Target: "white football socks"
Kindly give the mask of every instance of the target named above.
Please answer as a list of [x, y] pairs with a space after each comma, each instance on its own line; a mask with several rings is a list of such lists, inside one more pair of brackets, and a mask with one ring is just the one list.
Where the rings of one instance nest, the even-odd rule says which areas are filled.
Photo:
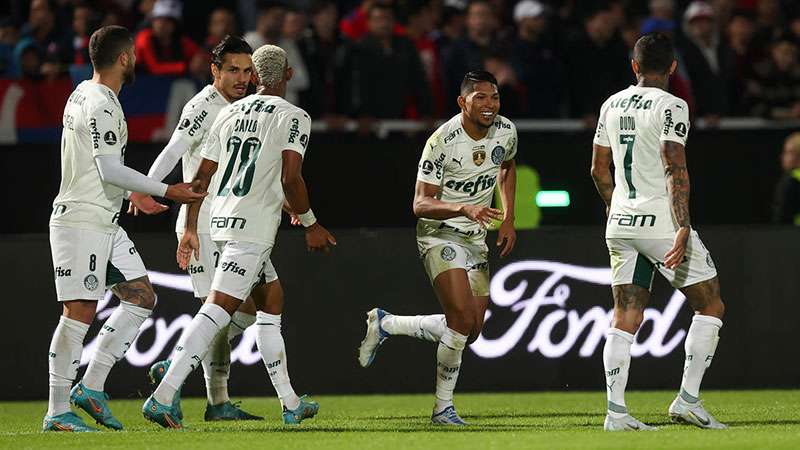
[[231, 317], [222, 307], [211, 303], [205, 303], [184, 331], [176, 347], [169, 369], [164, 378], [153, 394], [154, 399], [163, 405], [170, 406], [176, 393], [181, 387], [187, 376], [199, 365], [206, 355], [212, 342], [218, 333], [228, 325]]
[[462, 358], [462, 354], [467, 342], [468, 336], [459, 333], [449, 328], [446, 328], [440, 339], [437, 352], [436, 401], [434, 412], [439, 413], [447, 407], [453, 405], [453, 394], [457, 381], [460, 369]]
[[444, 314], [428, 315], [404, 316], [398, 316], [389, 314], [382, 319], [381, 326], [383, 330], [392, 335], [402, 335], [433, 342], [439, 342], [447, 327]]
[[288, 373], [287, 362], [284, 340], [281, 333], [281, 315], [272, 315], [258, 310], [256, 323], [257, 331], [256, 342], [274, 387], [283, 407], [293, 411], [299, 406], [300, 401], [291, 385]]
[[718, 334], [723, 322], [719, 319], [711, 316], [701, 315], [694, 315], [692, 322], [686, 337], [685, 344], [686, 359], [680, 393], [681, 398], [690, 403], [698, 402], [701, 382], [706, 370], [711, 364], [719, 339]]
[[218, 333], [211, 345], [208, 353], [202, 362], [208, 403], [212, 405], [219, 405], [229, 401], [228, 382], [230, 371], [230, 360], [231, 348], [230, 341], [241, 334], [248, 327], [254, 323], [257, 318], [253, 315], [236, 311], [231, 318], [229, 325]]
[[624, 397], [629, 374], [630, 362], [630, 348], [634, 340], [634, 335], [619, 329], [614, 328], [610, 328], [607, 333], [606, 340], [603, 352], [603, 361], [606, 379], [608, 406], [608, 414], [613, 417], [617, 418], [627, 415], [628, 413]]
[[141, 326], [151, 314], [152, 310], [144, 308], [125, 302], [121, 302], [102, 327], [98, 339], [96, 351], [89, 364], [81, 382], [90, 390], [103, 391], [105, 382], [112, 368], [116, 362], [122, 359], [138, 334]]
[[49, 350], [49, 398], [47, 415], [53, 417], [70, 411], [69, 399], [71, 386], [76, 376], [80, 363], [84, 338], [90, 326], [76, 320], [61, 316], [52, 338]]

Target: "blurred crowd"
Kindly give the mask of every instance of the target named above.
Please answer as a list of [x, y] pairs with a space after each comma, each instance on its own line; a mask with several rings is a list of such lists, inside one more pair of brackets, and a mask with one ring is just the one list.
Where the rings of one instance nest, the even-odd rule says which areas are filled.
[[775, 119], [800, 119], [800, 0], [726, 0], [692, 1], [670, 0], [362, 0], [327, 1], [189, 0], [9, 0], [0, 5], [0, 77], [45, 82], [88, 64], [88, 38], [97, 27], [117, 23], [136, 31], [137, 70], [154, 75], [192, 78], [199, 83], [209, 82], [209, 50], [226, 34], [240, 34], [255, 48], [268, 42], [285, 48], [296, 76], [290, 81], [288, 99], [306, 109], [314, 118], [323, 118], [334, 124], [349, 117], [365, 121], [384, 118], [441, 119], [455, 113], [459, 85], [465, 71], [482, 68], [491, 71], [499, 80], [503, 114], [512, 117], [583, 119], [591, 126], [602, 102], [611, 94], [635, 82], [630, 69], [630, 52], [640, 34], [657, 31], [674, 36], [679, 65], [669, 89], [689, 103], [694, 115], [712, 125], [723, 116], [754, 116]]

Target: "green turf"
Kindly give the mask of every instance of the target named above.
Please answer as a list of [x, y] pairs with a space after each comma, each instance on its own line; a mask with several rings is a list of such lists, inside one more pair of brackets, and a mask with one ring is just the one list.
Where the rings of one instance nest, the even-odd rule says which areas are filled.
[[708, 407], [721, 421], [731, 424], [731, 429], [722, 431], [702, 430], [669, 422], [666, 412], [674, 392], [630, 392], [627, 397], [628, 406], [639, 419], [662, 428], [658, 432], [606, 433], [602, 431], [605, 397], [601, 392], [561, 393], [459, 394], [456, 398], [460, 413], [471, 425], [463, 428], [435, 427], [428, 424], [432, 400], [430, 395], [372, 396], [319, 396], [320, 416], [297, 427], [283, 427], [275, 399], [244, 398], [242, 405], [247, 411], [268, 416], [264, 422], [206, 423], [202, 421], [204, 399], [186, 399], [183, 403], [187, 427], [186, 431], [165, 431], [143, 420], [140, 411], [142, 400], [111, 401], [112, 408], [126, 427], [126, 431], [89, 434], [40, 433], [41, 420], [46, 408], [46, 402], [0, 402], [0, 448], [41, 448], [66, 447], [92, 449], [105, 447], [150, 448], [206, 448], [243, 450], [254, 448], [341, 448], [354, 449], [381, 448], [460, 449], [464, 448], [605, 449], [760, 449], [800, 449], [800, 391], [711, 391], [702, 393]]

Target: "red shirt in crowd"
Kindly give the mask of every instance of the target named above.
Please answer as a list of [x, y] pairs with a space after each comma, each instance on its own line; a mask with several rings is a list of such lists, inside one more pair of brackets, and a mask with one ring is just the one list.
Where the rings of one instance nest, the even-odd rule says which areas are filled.
[[199, 50], [199, 46], [186, 36], [180, 36], [180, 43], [182, 55], [171, 55], [171, 48], [167, 48], [163, 49], [161, 54], [155, 49], [156, 41], [152, 34], [152, 30], [148, 28], [143, 30], [136, 36], [135, 47], [136, 57], [138, 65], [148, 72], [155, 75], [178, 76], [182, 76], [187, 73], [190, 61]]

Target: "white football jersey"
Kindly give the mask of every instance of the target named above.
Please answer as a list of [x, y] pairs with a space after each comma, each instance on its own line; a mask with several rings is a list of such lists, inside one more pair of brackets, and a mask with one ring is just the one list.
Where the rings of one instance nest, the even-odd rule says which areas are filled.
[[210, 234], [215, 241], [237, 240], [272, 245], [280, 222], [284, 197], [281, 181], [282, 165], [282, 152], [287, 149], [304, 155], [310, 136], [311, 121], [307, 113], [280, 97], [254, 94], [231, 104], [221, 111], [214, 122], [201, 151], [201, 157], [218, 162], [216, 195], [211, 209]]
[[[468, 136], [461, 125], [461, 114], [457, 114], [437, 129], [426, 142], [418, 167], [417, 180], [439, 186], [441, 190], [439, 199], [444, 202], [480, 205], [486, 207], [491, 206], [495, 186], [501, 164], [514, 158], [517, 151], [517, 134], [515, 125], [508, 119], [498, 115], [493, 125], [483, 139], [476, 141]], [[443, 220], [421, 218], [418, 222], [418, 234], [431, 234], [443, 229], [467, 237], [485, 238], [485, 230], [477, 223], [463, 216]]]
[[123, 160], [128, 136], [127, 127], [122, 109], [115, 93], [104, 85], [87, 80], [80, 83], [70, 96], [64, 109], [61, 145], [61, 182], [59, 192], [54, 201], [50, 224], [106, 232], [115, 232], [125, 192], [122, 188], [103, 182], [93, 158], [98, 155], [114, 155]]
[[[184, 182], [192, 182], [202, 159], [200, 155], [201, 145], [218, 114], [229, 103], [221, 93], [212, 85], [207, 85], [184, 106], [178, 125], [173, 134], [174, 139], [178, 134], [181, 139], [190, 143], [189, 149], [181, 158]], [[209, 193], [202, 205], [198, 218], [197, 233], [209, 233], [210, 211], [213, 200], [214, 188], [217, 177], [214, 177], [208, 191]], [[180, 209], [176, 224], [176, 232], [183, 232], [185, 228], [186, 215], [188, 210], [187, 205], [183, 204]]]
[[661, 157], [661, 142], [670, 141], [685, 145], [690, 127], [688, 106], [685, 101], [659, 88], [632, 86], [611, 96], [601, 107], [594, 143], [611, 148], [613, 156], [615, 183], [606, 231], [606, 238], [635, 238], [652, 239], [673, 237], [678, 227], [673, 217], [664, 166]]

